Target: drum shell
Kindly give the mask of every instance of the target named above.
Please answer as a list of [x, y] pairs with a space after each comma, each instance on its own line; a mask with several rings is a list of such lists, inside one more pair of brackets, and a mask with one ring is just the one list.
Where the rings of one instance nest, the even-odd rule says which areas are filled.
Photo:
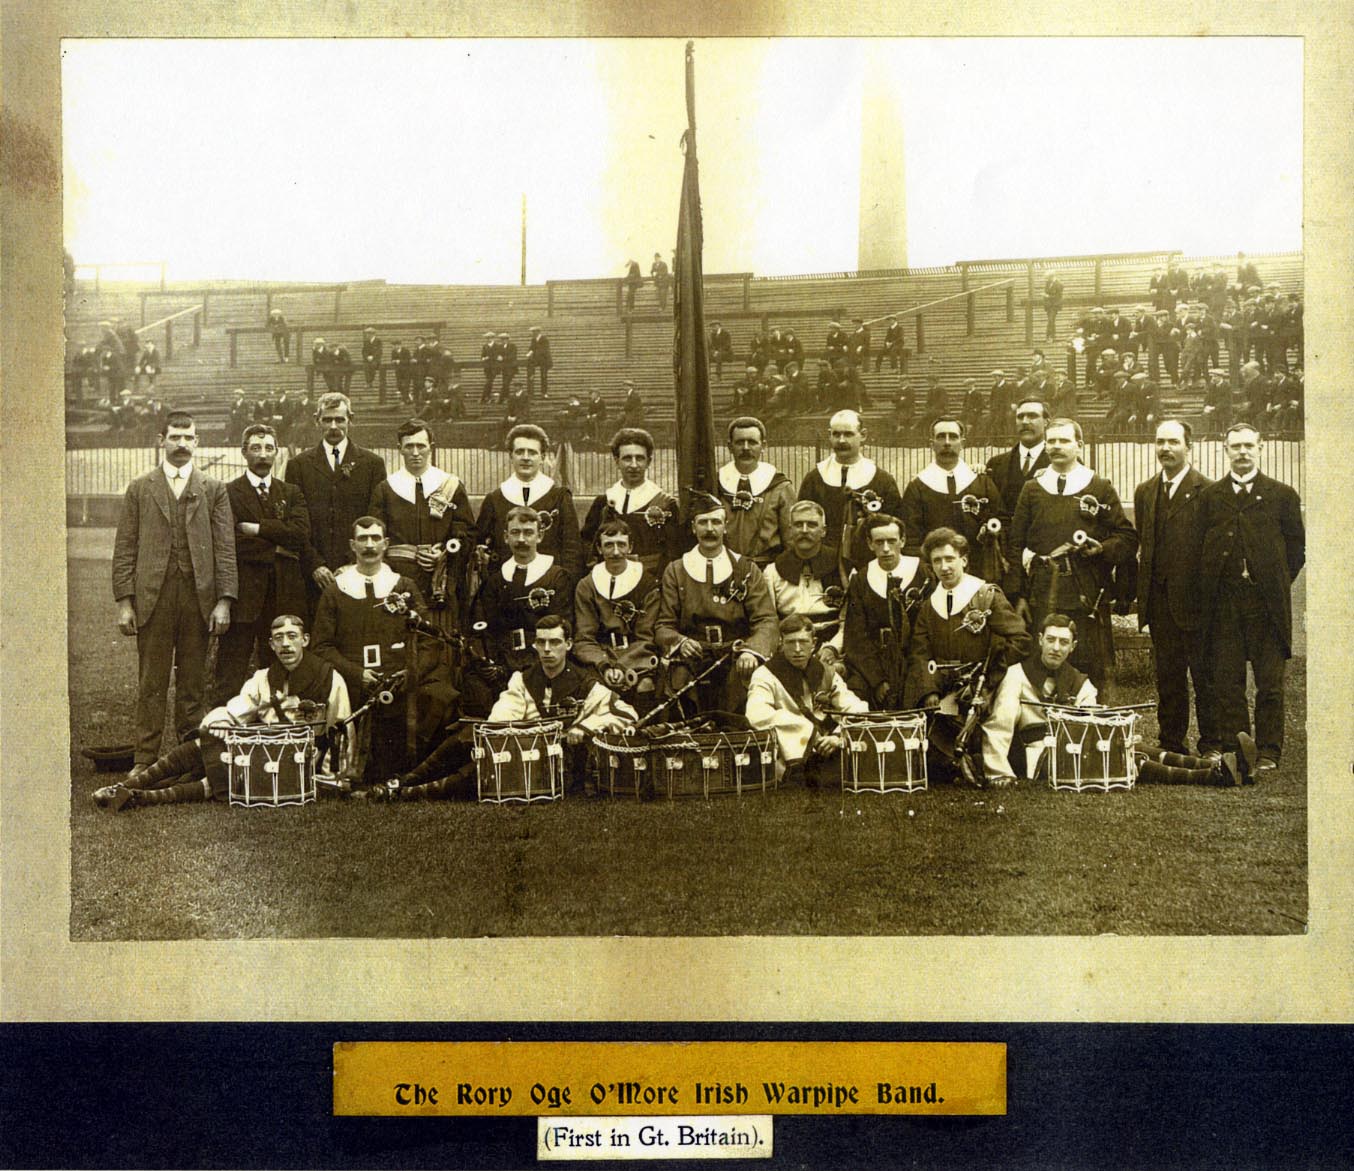
[[314, 776], [314, 729], [307, 725], [263, 726], [224, 729], [222, 755], [227, 764], [228, 796], [230, 805], [274, 807], [309, 804], [315, 800], [316, 792]]
[[555, 801], [563, 797], [565, 773], [563, 751], [562, 725], [558, 720], [526, 725], [479, 724], [475, 726], [472, 754], [476, 764], [478, 801], [484, 803]]
[[774, 733], [745, 730], [673, 735], [650, 743], [643, 753], [634, 752], [635, 741], [595, 737], [593, 750], [596, 762], [599, 792], [614, 797], [708, 797], [770, 791], [778, 786], [775, 767], [776, 747]]
[[927, 716], [923, 713], [892, 715], [885, 713], [861, 713], [840, 717], [840, 730], [843, 740], [841, 759], [842, 788], [847, 792], [914, 792], [928, 789], [927, 750]]
[[1041, 767], [1054, 789], [1076, 791], [1106, 791], [1117, 788], [1132, 789], [1136, 781], [1137, 769], [1133, 749], [1136, 739], [1137, 712], [1108, 712], [1101, 714], [1086, 714], [1049, 710], [1049, 732], [1044, 741], [1045, 757]]

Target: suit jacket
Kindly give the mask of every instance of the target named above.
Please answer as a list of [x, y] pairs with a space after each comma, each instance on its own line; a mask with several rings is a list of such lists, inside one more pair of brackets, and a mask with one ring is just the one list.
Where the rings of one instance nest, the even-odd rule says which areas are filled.
[[[143, 628], [155, 609], [172, 554], [172, 518], [177, 502], [159, 464], [151, 471], [131, 481], [126, 491], [115, 537], [112, 574], [114, 599], [133, 598], [137, 624]], [[205, 623], [219, 598], [237, 598], [237, 572], [232, 515], [226, 485], [193, 469], [185, 487], [187, 536], [200, 612]]]
[[322, 444], [302, 452], [288, 461], [285, 476], [286, 482], [300, 486], [309, 512], [310, 535], [301, 553], [303, 573], [308, 577], [321, 565], [335, 570], [352, 561], [350, 544], [354, 519], [367, 514], [369, 503], [376, 488], [387, 476], [384, 461], [372, 452], [359, 448], [350, 439], [339, 472], [332, 470]]
[[276, 613], [305, 615], [307, 601], [300, 558], [310, 535], [309, 515], [302, 489], [274, 476], [270, 491], [270, 506], [266, 513], [261, 498], [245, 474], [226, 484], [234, 521], [260, 524], [259, 536], [234, 535], [239, 589], [232, 616], [236, 622], [252, 622], [260, 617], [270, 578], [275, 582]]
[[1214, 635], [1226, 634], [1213, 624], [1221, 582], [1234, 571], [1229, 559], [1245, 553], [1248, 570], [1271, 621], [1275, 626], [1286, 657], [1292, 650], [1291, 584], [1305, 563], [1305, 533], [1298, 494], [1290, 487], [1263, 474], [1256, 475], [1249, 495], [1236, 493], [1229, 475], [1207, 486], [1200, 491], [1201, 548], [1199, 589], [1201, 611], [1214, 627]]
[[1022, 487], [1027, 480], [1050, 464], [1046, 446], [1031, 467], [1029, 476], [1023, 475], [1021, 467], [1023, 457], [1018, 444], [1009, 451], [994, 457], [987, 462], [986, 471], [992, 478], [1000, 491], [1005, 512], [1009, 514], [1013, 511]]
[[1211, 482], [1191, 466], [1168, 503], [1160, 548], [1156, 543], [1157, 510], [1162, 476], [1158, 474], [1139, 485], [1134, 491], [1134, 521], [1138, 531], [1140, 564], [1137, 586], [1139, 627], [1151, 626], [1153, 619], [1151, 607], [1152, 583], [1156, 567], [1164, 562], [1169, 567], [1166, 582], [1167, 604], [1175, 624], [1184, 630], [1195, 630], [1200, 622], [1198, 579], [1201, 540], [1200, 521], [1200, 491]]

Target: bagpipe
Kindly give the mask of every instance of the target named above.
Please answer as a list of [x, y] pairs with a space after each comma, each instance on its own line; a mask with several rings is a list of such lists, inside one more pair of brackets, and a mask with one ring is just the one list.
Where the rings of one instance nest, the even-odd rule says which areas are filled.
[[[729, 644], [714, 644], [696, 639], [687, 639], [699, 643], [705, 656], [715, 654], [714, 658], [684, 684], [643, 716], [634, 727], [641, 728], [653, 722], [657, 714], [671, 707], [728, 663], [745, 648], [742, 639]], [[662, 661], [665, 670], [670, 669], [674, 657], [670, 655]]]
[[372, 736], [372, 719], [378, 710], [391, 708], [406, 687], [407, 671], [398, 671], [378, 675], [376, 683], [367, 699], [346, 717], [316, 736], [315, 784], [347, 793], [364, 778], [370, 757]]
[[[978, 575], [987, 580], [999, 582], [1005, 577], [1008, 567], [1001, 540], [1003, 525], [998, 517], [992, 516], [978, 526], [976, 534], [979, 562], [976, 567]], [[991, 502], [989, 497], [980, 497], [972, 493], [965, 493], [952, 503], [960, 510], [961, 517], [979, 517], [984, 509]]]

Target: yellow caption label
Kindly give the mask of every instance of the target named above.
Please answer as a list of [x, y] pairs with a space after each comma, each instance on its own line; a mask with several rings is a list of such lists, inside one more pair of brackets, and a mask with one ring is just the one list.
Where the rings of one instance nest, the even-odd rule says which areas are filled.
[[1006, 1044], [981, 1042], [340, 1042], [334, 1045], [334, 1114], [364, 1116], [490, 1116], [870, 1114], [999, 1115], [1006, 1113]]

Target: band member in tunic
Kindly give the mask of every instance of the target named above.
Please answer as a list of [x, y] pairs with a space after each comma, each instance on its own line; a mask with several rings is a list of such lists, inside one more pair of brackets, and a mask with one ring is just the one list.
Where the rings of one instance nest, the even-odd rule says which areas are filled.
[[[410, 684], [410, 637], [405, 616], [411, 610], [427, 622], [429, 615], [418, 584], [384, 563], [389, 542], [382, 519], [366, 515], [355, 520], [350, 544], [354, 563], [341, 569], [320, 596], [314, 626], [315, 653], [339, 671], [355, 704], [386, 692], [399, 697]], [[437, 642], [420, 638], [418, 662], [412, 665], [416, 688], [416, 739], [426, 741], [442, 726], [455, 698]], [[367, 777], [375, 779], [393, 763], [397, 768], [406, 762], [409, 711], [407, 694], [401, 703], [381, 704], [373, 710]]]
[[597, 536], [606, 521], [623, 520], [630, 530], [631, 554], [656, 576], [661, 574], [663, 567], [680, 554], [688, 544], [680, 519], [678, 502], [647, 477], [654, 450], [652, 435], [640, 428], [622, 428], [612, 437], [610, 449], [619, 470], [619, 478], [605, 493], [595, 497], [582, 527], [581, 540], [585, 562], [592, 565], [598, 558]]
[[932, 462], [907, 484], [902, 497], [902, 523], [908, 538], [907, 554], [919, 555], [924, 535], [944, 526], [963, 534], [975, 554], [974, 574], [1000, 585], [1005, 578], [1004, 530], [1009, 521], [1009, 510], [1005, 507], [998, 486], [986, 471], [975, 471], [961, 458], [967, 429], [956, 417], [943, 415], [931, 423]]
[[790, 509], [792, 532], [790, 548], [781, 554], [763, 572], [779, 616], [783, 618], [791, 614], [802, 614], [810, 618], [815, 636], [820, 641], [819, 656], [828, 667], [839, 661], [843, 642], [841, 622], [845, 593], [838, 550], [824, 543], [826, 524], [822, 506], [813, 501], [797, 501]]
[[[1026, 655], [1032, 644], [1024, 624], [997, 586], [967, 572], [969, 546], [964, 537], [949, 528], [931, 532], [923, 543], [923, 556], [939, 582], [926, 603], [921, 606], [913, 626], [907, 694], [908, 705], [936, 709], [929, 732], [930, 746], [940, 759], [955, 767], [969, 784], [984, 785], [982, 741], [975, 734], [980, 721], [988, 714], [993, 693], [1007, 669]], [[996, 785], [1009, 780], [1009, 768], [990, 780]]]
[[826, 767], [834, 764], [843, 742], [836, 728], [835, 714], [867, 712], [868, 704], [849, 689], [837, 673], [826, 668], [814, 653], [816, 641], [811, 620], [805, 614], [792, 614], [780, 620], [780, 647], [768, 662], [756, 667], [749, 682], [745, 713], [754, 730], [775, 732], [778, 748], [777, 768], [788, 784], [801, 780], [807, 787], [818, 788]]
[[773, 602], [760, 569], [750, 560], [724, 547], [725, 508], [715, 497], [689, 489], [695, 499], [691, 507], [696, 546], [664, 569], [655, 639], [670, 661], [666, 690], [672, 694], [722, 658], [730, 655], [693, 690], [696, 711], [742, 712], [748, 679], [756, 666], [770, 657], [777, 643], [777, 621]]
[[125, 781], [98, 789], [92, 795], [96, 806], [111, 812], [154, 804], [199, 802], [226, 795], [228, 784], [227, 764], [222, 759], [225, 726], [272, 725], [295, 722], [322, 722], [328, 730], [350, 716], [349, 696], [342, 677], [328, 664], [306, 650], [310, 640], [301, 617], [284, 613], [271, 622], [269, 644], [275, 660], [254, 673], [243, 685], [239, 693], [203, 717], [199, 739], [182, 742], [160, 758], [129, 775]]
[[838, 546], [845, 562], [851, 566], [863, 565], [870, 557], [861, 522], [869, 512], [885, 512], [897, 517], [902, 511], [902, 501], [895, 479], [862, 454], [866, 430], [855, 410], [840, 410], [829, 419], [829, 435], [833, 453], [809, 471], [800, 485], [799, 498], [818, 501], [824, 508], [827, 522], [827, 541]]
[[929, 568], [917, 557], [903, 555], [904, 533], [901, 521], [885, 512], [869, 515], [864, 526], [873, 558], [850, 575], [843, 626], [846, 681], [853, 691], [866, 697], [877, 711], [902, 707], [908, 672], [908, 656], [914, 619], [932, 584]]
[[794, 487], [782, 471], [761, 459], [767, 430], [760, 420], [749, 415], [733, 419], [728, 428], [728, 447], [734, 458], [718, 470], [718, 494], [726, 509], [727, 523], [726, 544], [729, 549], [749, 558], [760, 567], [765, 567], [790, 543], [791, 529], [789, 510], [795, 499]]
[[466, 573], [474, 530], [474, 515], [464, 485], [457, 476], [435, 466], [434, 434], [424, 419], [412, 418], [398, 429], [397, 438], [403, 466], [378, 485], [372, 496], [370, 512], [382, 520], [391, 543], [385, 558], [392, 568], [417, 583], [437, 625], [446, 631], [457, 629], [465, 610]]
[[506, 439], [513, 466], [513, 474], [485, 496], [477, 522], [479, 544], [489, 548], [488, 563], [496, 566], [512, 554], [505, 537], [509, 510], [515, 507], [529, 507], [539, 515], [539, 552], [552, 557], [563, 571], [576, 578], [581, 571], [581, 546], [577, 516], [571, 491], [540, 471], [548, 441], [545, 430], [533, 424], [520, 424], [509, 430]]
[[639, 711], [647, 711], [656, 701], [658, 650], [654, 637], [660, 597], [658, 576], [640, 561], [631, 556], [631, 528], [624, 520], [604, 521], [596, 538], [604, 559], [586, 573], [575, 589], [576, 636], [572, 653], [579, 662], [596, 670], [609, 689], [625, 697]]
[[1055, 418], [1045, 433], [1051, 466], [1024, 485], [1012, 517], [1010, 547], [1013, 553], [1006, 593], [1017, 600], [1017, 609], [1036, 626], [1049, 611], [1067, 614], [1076, 620], [1081, 634], [1072, 656], [1073, 665], [1088, 674], [1102, 696], [1106, 693], [1106, 679], [1113, 653], [1110, 617], [1114, 569], [1134, 561], [1138, 542], [1136, 531], [1126, 518], [1113, 485], [1080, 462], [1082, 432], [1079, 423]]

